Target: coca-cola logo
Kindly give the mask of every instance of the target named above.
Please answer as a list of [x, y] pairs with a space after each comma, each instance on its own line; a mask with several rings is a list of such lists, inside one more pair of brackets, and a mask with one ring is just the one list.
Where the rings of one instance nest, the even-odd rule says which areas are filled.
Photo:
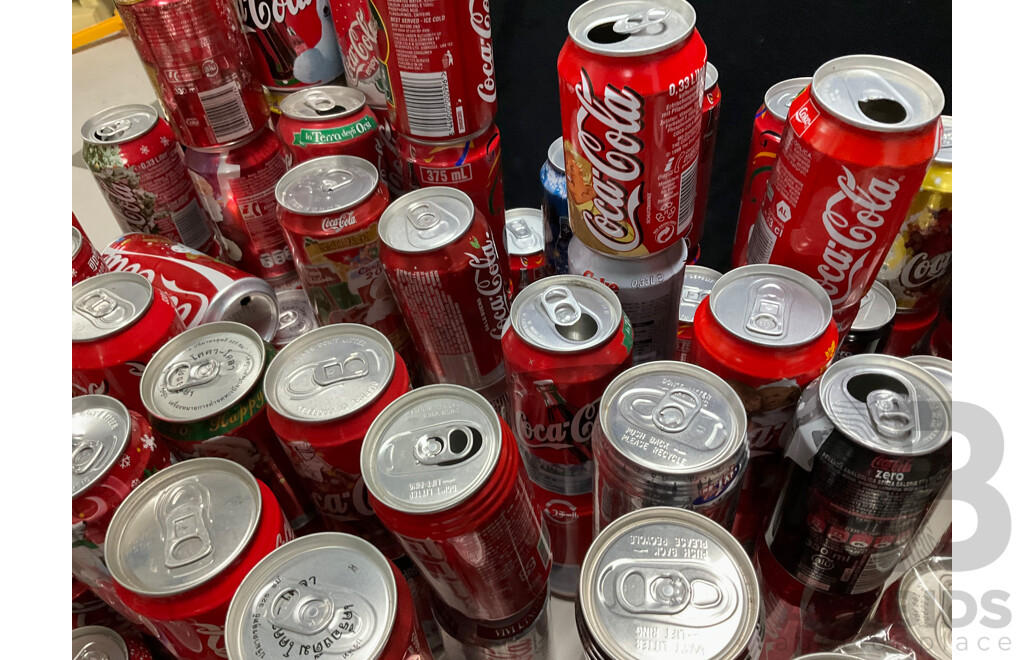
[[369, 79], [377, 70], [379, 66], [376, 56], [377, 48], [377, 38], [379, 27], [375, 20], [368, 19], [365, 10], [361, 8], [356, 11], [355, 19], [350, 25], [347, 32], [349, 42], [349, 46], [344, 58], [346, 74], [347, 78], [352, 81]]
[[902, 458], [879, 455], [874, 458], [871, 463], [871, 468], [885, 472], [894, 473], [906, 473], [911, 471], [913, 464], [911, 460], [906, 458]]
[[152, 269], [142, 268], [140, 264], [130, 261], [129, 257], [123, 253], [105, 250], [101, 257], [111, 272], [131, 272], [142, 276], [166, 293], [172, 305], [187, 328], [197, 325], [204, 318], [209, 306], [209, 301], [208, 297], [199, 292], [183, 289], [173, 280], [169, 280], [161, 274], [158, 282], [155, 273]]
[[583, 218], [600, 242], [613, 250], [623, 252], [631, 250], [640, 244], [641, 238], [638, 210], [643, 198], [643, 164], [639, 157], [645, 146], [639, 135], [644, 127], [643, 116], [644, 98], [629, 87], [619, 89], [610, 84], [606, 85], [604, 98], [597, 97], [592, 83], [585, 69], [581, 69], [581, 81], [575, 85], [575, 92], [580, 105], [576, 114], [577, 136], [582, 155], [591, 165], [595, 198], [593, 202], [594, 210], [583, 210]]
[[354, 214], [350, 212], [338, 216], [326, 217], [322, 219], [321, 227], [323, 232], [336, 233], [349, 226], [355, 224], [356, 220]]
[[505, 279], [502, 274], [495, 244], [487, 232], [485, 243], [479, 244], [474, 238], [471, 245], [480, 249], [480, 254], [466, 252], [470, 266], [474, 271], [474, 282], [478, 294], [486, 300], [485, 324], [489, 336], [497, 340], [501, 339], [503, 325], [508, 316], [508, 299], [506, 295]]
[[491, 37], [491, 21], [489, 11], [489, 0], [481, 0], [479, 10], [475, 8], [476, 0], [469, 0], [468, 5], [472, 27], [478, 38], [484, 81], [477, 86], [477, 92], [480, 98], [486, 102], [493, 103], [496, 99], [496, 89], [493, 47]]
[[804, 105], [800, 107], [792, 114], [790, 123], [798, 136], [802, 136], [806, 130], [810, 127], [819, 116], [818, 110], [809, 99]]
[[948, 251], [931, 257], [923, 252], [915, 254], [904, 266], [900, 273], [899, 280], [902, 286], [906, 289], [918, 288], [945, 275], [951, 264], [951, 252]]
[[242, 17], [244, 23], [260, 30], [266, 30], [272, 22], [283, 23], [288, 15], [294, 16], [313, 3], [314, 0], [236, 0], [239, 13]]
[[206, 647], [218, 657], [224, 658], [228, 657], [224, 640], [224, 629], [214, 624], [194, 622], [196, 632], [206, 638]]
[[866, 188], [859, 185], [854, 174], [843, 165], [843, 173], [837, 179], [839, 190], [828, 198], [821, 218], [829, 239], [822, 254], [822, 262], [818, 267], [818, 280], [833, 302], [839, 303], [849, 296], [852, 283], [864, 265], [870, 249], [878, 239], [877, 230], [885, 225], [886, 219], [883, 214], [892, 208], [893, 202], [900, 190], [900, 182], [895, 179], [881, 180], [873, 176]]
[[542, 422], [532, 425], [525, 413], [521, 410], [517, 412], [515, 422], [520, 442], [528, 447], [550, 449], [564, 449], [579, 445], [589, 446], [598, 409], [599, 398], [577, 411], [571, 420], [549, 425]]

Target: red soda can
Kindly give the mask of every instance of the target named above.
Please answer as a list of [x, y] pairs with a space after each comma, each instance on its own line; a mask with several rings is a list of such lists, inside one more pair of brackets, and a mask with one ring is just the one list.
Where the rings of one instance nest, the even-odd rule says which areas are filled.
[[550, 656], [549, 594], [545, 590], [525, 612], [509, 620], [495, 622], [471, 620], [435, 597], [431, 599], [435, 618], [441, 626], [445, 654], [450, 658], [461, 658], [465, 660], [547, 660]]
[[293, 528], [299, 529], [315, 518], [315, 508], [300, 486], [298, 477], [267, 420], [265, 394], [262, 386], [265, 369], [275, 352], [252, 328], [233, 322], [213, 322], [187, 331], [165, 344], [153, 357], [143, 374], [140, 389], [143, 403], [155, 431], [182, 458], [207, 457], [225, 458], [243, 466], [270, 488]]
[[72, 600], [71, 604], [72, 616], [72, 630], [88, 626], [101, 626], [114, 629], [120, 633], [127, 633], [133, 631], [131, 624], [91, 591], [87, 585], [76, 578], [72, 575]]
[[728, 660], [757, 660], [761, 647], [765, 617], [754, 568], [737, 541], [717, 523], [691, 511], [667, 507], [653, 507], [631, 512], [608, 526], [596, 537], [584, 561], [575, 611], [577, 629], [582, 643], [584, 660], [663, 660], [667, 658], [695, 657]]
[[409, 375], [404, 362], [382, 334], [366, 326], [354, 324], [333, 324], [308, 333], [290, 343], [269, 365], [264, 382], [270, 423], [284, 447], [305, 491], [310, 494], [328, 529], [358, 535], [372, 542], [390, 558], [396, 558], [401, 552], [393, 537], [380, 523], [369, 504], [360, 466], [360, 448], [367, 430], [374, 419], [386, 406], [410, 389]]
[[[492, 236], [503, 236], [505, 224], [505, 206], [502, 179], [500, 135], [497, 126], [492, 123], [469, 137], [449, 142], [421, 141], [399, 134], [397, 140], [403, 165], [403, 187], [405, 191], [435, 186], [444, 186], [459, 189], [470, 197], [474, 206], [486, 217]], [[503, 241], [498, 247], [504, 252]]]
[[226, 620], [226, 657], [230, 660], [246, 660], [257, 657], [273, 660], [283, 660], [299, 655], [336, 655], [353, 660], [432, 660], [416, 615], [411, 592], [398, 568], [370, 543], [351, 535], [327, 532], [305, 536], [290, 542], [272, 552], [256, 565], [243, 581], [231, 601]]
[[470, 0], [464, 3], [453, 0], [412, 0], [405, 2], [372, 2], [375, 17], [385, 29], [385, 39], [377, 39], [377, 55], [384, 67], [389, 119], [402, 135], [431, 139], [458, 138], [477, 133], [493, 121], [496, 114], [496, 85], [489, 5], [488, 0]]
[[411, 192], [394, 201], [380, 218], [381, 259], [389, 283], [405, 319], [429, 381], [458, 384], [473, 389], [481, 389], [504, 380], [501, 344], [502, 329], [508, 317], [510, 301], [508, 262], [500, 245], [501, 234], [495, 234], [467, 194], [456, 189], [439, 187]]
[[293, 168], [278, 182], [275, 192], [279, 208], [279, 221], [294, 257], [298, 273], [320, 324], [357, 323], [368, 325], [383, 333], [402, 355], [411, 359], [411, 340], [384, 273], [380, 258], [379, 220], [389, 201], [389, 195], [376, 170], [367, 160], [352, 156], [328, 156], [305, 162]]
[[856, 315], [858, 303], [876, 277], [939, 146], [942, 130], [939, 116], [945, 101], [939, 85], [923, 71], [899, 60], [879, 56], [855, 55], [830, 60], [817, 70], [810, 85], [792, 102], [776, 163], [748, 246], [748, 262], [782, 264], [809, 275], [822, 285], [831, 300], [840, 337], [844, 337]]
[[255, 68], [232, 0], [116, 0], [116, 6], [164, 110], [180, 141], [190, 149], [222, 146], [250, 135], [265, 125], [270, 116], [262, 85], [253, 72]]
[[736, 268], [747, 264], [747, 251], [751, 232], [756, 221], [764, 198], [768, 180], [777, 159], [781, 138], [789, 108], [794, 98], [812, 82], [810, 76], [781, 81], [769, 88], [765, 94], [764, 101], [755, 114], [751, 141], [743, 183], [743, 188], [732, 254], [732, 267]]
[[87, 278], [101, 273], [108, 272], [108, 269], [98, 253], [86, 235], [73, 225], [72, 230], [72, 284], [75, 284]]
[[145, 277], [132, 273], [103, 273], [72, 286], [72, 390], [74, 394], [110, 394], [132, 409], [143, 410], [139, 387], [142, 373], [151, 356], [169, 340], [184, 331], [184, 325], [166, 293], [154, 289]]
[[152, 107], [143, 105], [124, 105], [105, 110], [93, 116], [82, 126], [83, 156], [122, 231], [161, 235], [216, 257], [221, 253], [218, 232], [202, 205], [186, 168], [182, 150], [167, 122], [160, 118]]
[[291, 156], [293, 165], [322, 156], [348, 155], [361, 158], [375, 164], [380, 147], [379, 123], [374, 112], [368, 107], [365, 95], [360, 91], [340, 86], [323, 86], [302, 90], [290, 95], [281, 102], [281, 116], [276, 123], [276, 130], [285, 148]]
[[551, 564], [551, 554], [538, 509], [531, 500], [528, 480], [510, 431], [483, 397], [461, 386], [432, 384], [402, 395], [379, 415], [368, 430], [361, 452], [361, 466], [374, 511], [395, 535], [442, 602], [470, 618], [487, 621], [507, 620], [522, 613], [546, 590]]
[[405, 186], [403, 158], [398, 143], [399, 134], [393, 128], [386, 116], [378, 114], [380, 124], [378, 132], [379, 137], [377, 157], [374, 161], [382, 175], [392, 197], [396, 198], [408, 192]]
[[940, 312], [938, 308], [929, 313], [921, 314], [901, 314], [897, 312], [894, 318], [892, 327], [884, 349], [884, 353], [898, 357], [906, 357], [913, 354], [918, 346], [928, 335], [930, 330], [934, 327]]
[[387, 71], [378, 56], [378, 43], [381, 26], [374, 12], [371, 12], [368, 0], [329, 0], [330, 7], [341, 52], [348, 86], [363, 93], [369, 105], [376, 109], [387, 109], [389, 88], [387, 78]]
[[314, 311], [304, 291], [300, 289], [276, 292], [279, 313], [277, 331], [271, 342], [274, 347], [279, 350], [283, 348], [293, 340], [319, 327]]
[[952, 291], [949, 287], [939, 313], [938, 321], [930, 336], [927, 351], [930, 355], [949, 360], [952, 360]]
[[507, 209], [505, 216], [504, 242], [509, 258], [513, 299], [526, 287], [532, 283], [554, 274], [554, 268], [547, 258], [545, 240], [545, 227], [543, 215], [539, 209], [525, 208]]
[[267, 88], [273, 91], [286, 92], [311, 86], [326, 84], [342, 76], [344, 68], [328, 0], [309, 0], [297, 2], [282, 2], [278, 0], [238, 0], [236, 4], [253, 59], [253, 71]]
[[714, 285], [722, 276], [719, 272], [703, 266], [693, 265], [687, 265], [685, 269], [679, 312], [676, 351], [673, 359], [680, 362], [688, 362], [694, 337], [693, 323], [697, 308], [701, 301], [709, 295]]
[[127, 497], [114, 516], [108, 532], [108, 560], [119, 596], [130, 608], [151, 620], [168, 649], [181, 660], [212, 660], [225, 657], [224, 625], [230, 600], [249, 571], [270, 552], [293, 538], [293, 532], [270, 489], [238, 464], [219, 458], [198, 458], [176, 464], [147, 480]]
[[535, 483], [531, 483], [534, 501], [541, 507], [544, 525], [549, 537], [552, 556], [552, 567], [549, 579], [551, 592], [562, 598], [574, 600], [577, 596], [580, 568], [592, 541], [594, 532], [593, 492], [571, 495], [554, 493], [543, 488]]
[[72, 632], [72, 657], [76, 659], [91, 660], [95, 658], [106, 660], [154, 660], [142, 637], [137, 634], [121, 633], [110, 628], [97, 625], [75, 628]]
[[625, 7], [615, 0], [589, 0], [574, 11], [568, 23], [569, 36], [558, 57], [558, 68], [570, 221], [574, 235], [595, 251], [620, 256], [642, 256], [666, 249], [687, 234], [693, 219], [700, 148], [706, 46], [695, 27], [697, 13], [686, 1], [637, 0]]
[[276, 133], [267, 127], [249, 138], [215, 149], [189, 149], [184, 159], [207, 212], [217, 221], [225, 247], [225, 260], [248, 273], [267, 280], [285, 277], [295, 271], [292, 255], [277, 220], [277, 205], [274, 194], [275, 185], [290, 167], [290, 159]]
[[879, 629], [884, 632], [888, 642], [897, 644], [918, 660], [953, 660], [952, 617], [952, 603], [953, 561], [951, 556], [928, 558], [916, 564], [885, 590], [872, 620], [865, 625], [865, 631]]
[[128, 234], [115, 240], [103, 250], [103, 261], [108, 270], [119, 272], [133, 272], [146, 277], [155, 288], [163, 291], [167, 294], [186, 327], [191, 328], [213, 321], [235, 321], [251, 327], [265, 340], [272, 339], [277, 328], [278, 306], [273, 289], [263, 280], [188, 247], [159, 236], [140, 234]]
[[719, 75], [716, 67], [707, 62], [705, 72], [704, 94], [702, 104], [701, 141], [693, 219], [684, 237], [687, 243], [687, 251], [690, 264], [699, 260], [700, 252], [700, 241], [702, 237], [706, 218], [714, 152], [720, 113], [721, 93], [718, 82]]

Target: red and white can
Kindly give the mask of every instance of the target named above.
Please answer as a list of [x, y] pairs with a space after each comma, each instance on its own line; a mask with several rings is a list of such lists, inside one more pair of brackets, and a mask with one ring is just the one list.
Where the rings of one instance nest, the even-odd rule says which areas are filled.
[[493, 121], [496, 114], [496, 85], [489, 4], [487, 0], [393, 0], [373, 3], [374, 15], [386, 31], [386, 39], [377, 39], [377, 56], [386, 68], [388, 114], [392, 124], [404, 135], [430, 139], [459, 138], [477, 133]]
[[252, 136], [215, 150], [189, 149], [184, 160], [206, 209], [218, 224], [225, 247], [225, 260], [258, 277], [269, 280], [287, 277], [295, 271], [292, 255], [277, 220], [278, 210], [274, 192], [277, 183], [290, 166], [290, 159], [276, 133], [268, 127]]
[[873, 618], [863, 627], [867, 631], [881, 630], [889, 642], [897, 644], [919, 660], [953, 660], [952, 614], [953, 600], [953, 560], [951, 556], [928, 558], [916, 564], [885, 590]]
[[552, 565], [549, 581], [551, 592], [561, 598], [575, 599], [578, 591], [580, 568], [592, 541], [594, 532], [593, 492], [571, 495], [550, 492], [535, 483], [531, 483], [534, 501], [540, 506], [544, 525], [551, 545]]
[[289, 171], [277, 184], [275, 193], [279, 209], [279, 221], [294, 257], [298, 273], [321, 326], [336, 323], [361, 323], [379, 330], [408, 361], [413, 357], [410, 337], [384, 273], [380, 257], [379, 220], [389, 202], [389, 195], [373, 165], [364, 159], [351, 156], [327, 156], [302, 163]]
[[167, 293], [187, 329], [215, 321], [235, 321], [251, 327], [265, 340], [271, 339], [278, 328], [278, 305], [273, 289], [265, 281], [183, 245], [159, 236], [140, 234], [128, 234], [115, 240], [103, 250], [103, 261], [108, 270], [118, 272], [133, 272], [146, 277], [154, 287]]
[[380, 138], [378, 145], [378, 154], [375, 162], [382, 175], [392, 197], [396, 198], [408, 192], [405, 186], [403, 174], [404, 169], [401, 153], [398, 142], [398, 133], [393, 128], [386, 116], [378, 114], [380, 124], [378, 133]]
[[926, 72], [898, 60], [879, 56], [855, 55], [833, 59], [817, 69], [809, 87], [792, 101], [777, 160], [748, 246], [749, 263], [774, 263], [794, 268], [816, 279], [831, 299], [841, 339], [857, 314], [858, 303], [876, 277], [939, 146], [942, 130], [939, 116], [945, 101], [941, 88]]
[[504, 243], [509, 256], [511, 275], [512, 295], [513, 299], [526, 287], [542, 278], [555, 274], [553, 266], [548, 260], [546, 250], [544, 217], [539, 209], [525, 208], [516, 208], [506, 210], [505, 220]]
[[461, 658], [465, 660], [546, 660], [550, 657], [550, 642], [551, 628], [549, 618], [549, 595], [545, 590], [526, 611], [509, 620], [493, 622], [474, 620], [447, 606], [436, 597], [432, 598], [432, 609], [441, 629], [445, 653], [450, 658]]
[[510, 300], [508, 263], [500, 246], [502, 234], [495, 234], [467, 194], [452, 188], [428, 188], [409, 193], [394, 201], [380, 218], [381, 258], [388, 281], [401, 309], [429, 382], [452, 383], [479, 390], [504, 380], [501, 344], [502, 329], [508, 317]]
[[270, 117], [267, 102], [261, 85], [232, 0], [116, 0], [116, 6], [164, 110], [180, 141], [190, 149], [222, 146], [246, 137], [264, 126]]
[[452, 385], [431, 385], [405, 393], [383, 411], [369, 428], [361, 452], [361, 466], [374, 511], [397, 538], [442, 602], [470, 618], [485, 621], [499, 621], [515, 617], [528, 608], [546, 589], [551, 565], [551, 553], [538, 509], [532, 501], [529, 483], [510, 430], [484, 398], [465, 388]]
[[101, 273], [108, 272], [108, 269], [93, 245], [85, 234], [73, 225], [72, 230], [72, 284], [75, 284], [87, 278]]
[[224, 627], [228, 606], [244, 577], [267, 554], [293, 538], [293, 531], [270, 489], [238, 464], [218, 458], [198, 458], [176, 464], [147, 480], [127, 497], [109, 525], [107, 557], [118, 595], [129, 607], [151, 621], [169, 650], [181, 660], [215, 660], [225, 657]]
[[706, 65], [704, 91], [702, 104], [701, 141], [693, 219], [684, 237], [687, 243], [688, 263], [695, 263], [700, 258], [700, 242], [704, 231], [710, 187], [713, 159], [720, 113], [721, 93], [719, 86], [719, 75], [716, 68], [709, 61]]
[[687, 234], [693, 219], [700, 148], [706, 47], [695, 27], [697, 13], [685, 0], [641, 0], [625, 6], [615, 0], [589, 0], [576, 9], [569, 20], [569, 36], [558, 57], [558, 68], [570, 222], [575, 237], [601, 253], [623, 256], [641, 256], [662, 251]]
[[277, 355], [268, 368], [264, 381], [270, 423], [300, 478], [304, 489], [310, 494], [328, 529], [357, 535], [373, 543], [391, 559], [401, 553], [393, 537], [380, 523], [369, 503], [360, 466], [360, 449], [369, 425], [386, 406], [410, 389], [409, 375], [405, 363], [382, 334], [366, 326], [354, 324], [333, 324], [310, 332], [293, 341]]
[[151, 356], [169, 340], [184, 331], [184, 325], [167, 295], [162, 290], [155, 290], [145, 277], [132, 273], [103, 273], [72, 286], [72, 394], [108, 394], [118, 399], [130, 409], [143, 410], [139, 389], [142, 373]]
[[169, 126], [152, 107], [143, 105], [124, 105], [105, 110], [93, 116], [82, 125], [83, 156], [122, 231], [161, 235], [215, 257], [220, 256], [219, 233], [202, 205], [186, 168], [182, 150]]
[[676, 336], [677, 338], [676, 351], [673, 359], [680, 362], [689, 362], [694, 333], [693, 326], [694, 319], [697, 308], [701, 301], [709, 295], [714, 285], [723, 275], [719, 272], [703, 266], [693, 265], [687, 265], [685, 269], [682, 292], [679, 309], [679, 319]]
[[90, 660], [94, 658], [105, 660], [153, 660], [153, 657], [142, 638], [137, 634], [119, 632], [107, 627], [94, 625], [73, 629], [71, 637], [71, 647], [72, 657], [77, 659]]
[[372, 108], [386, 110], [390, 92], [387, 76], [387, 70], [379, 58], [378, 51], [378, 39], [382, 28], [376, 16], [370, 9], [368, 0], [330, 0], [329, 3], [342, 56], [348, 86], [365, 94], [368, 103]]
[[377, 164], [380, 147], [379, 123], [374, 112], [368, 107], [365, 95], [357, 90], [339, 86], [322, 86], [298, 91], [285, 98], [280, 104], [281, 116], [276, 123], [276, 130], [285, 148], [291, 156], [293, 164], [325, 156], [346, 155], [358, 157]]

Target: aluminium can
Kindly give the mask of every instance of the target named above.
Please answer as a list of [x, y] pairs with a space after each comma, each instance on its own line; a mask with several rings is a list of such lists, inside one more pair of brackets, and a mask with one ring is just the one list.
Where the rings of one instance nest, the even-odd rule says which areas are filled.
[[856, 354], [885, 352], [885, 348], [897, 314], [897, 303], [890, 291], [881, 281], [876, 280], [861, 300], [858, 312], [845, 339], [839, 348], [836, 359], [840, 359]]
[[72, 285], [97, 274], [108, 272], [108, 269], [93, 245], [84, 232], [76, 226], [72, 225]]
[[508, 620], [493, 622], [470, 619], [447, 605], [435, 597], [431, 599], [435, 618], [440, 625], [445, 652], [448, 658], [467, 660], [547, 660], [551, 651], [550, 637], [549, 592], [543, 591], [525, 611]]
[[280, 104], [281, 116], [277, 121], [275, 128], [285, 148], [291, 156], [293, 164], [325, 156], [346, 155], [358, 157], [373, 163], [377, 163], [377, 155], [380, 148], [379, 123], [374, 112], [367, 104], [365, 95], [358, 90], [335, 85], [326, 85], [302, 90], [286, 97]]
[[298, 289], [276, 292], [279, 313], [277, 331], [271, 342], [276, 349], [280, 350], [297, 338], [319, 327], [315, 313], [304, 290]]
[[560, 135], [548, 148], [546, 159], [540, 170], [540, 180], [543, 191], [541, 207], [545, 222], [545, 236], [548, 260], [553, 266], [555, 274], [568, 274], [568, 248], [573, 235], [569, 219], [566, 182], [565, 161], [565, 146]]
[[119, 633], [130, 633], [134, 630], [129, 622], [103, 600], [94, 594], [85, 583], [80, 581], [72, 573], [72, 596], [71, 600], [72, 630], [89, 626], [101, 626], [113, 629]]
[[953, 558], [949, 556], [935, 556], [920, 561], [889, 587], [883, 593], [871, 623], [885, 632], [887, 640], [905, 649], [918, 660], [953, 660]]
[[73, 629], [71, 635], [71, 650], [73, 658], [84, 660], [153, 660], [152, 656], [141, 636], [126, 632], [119, 632], [107, 627], [94, 625]]
[[709, 295], [715, 283], [722, 277], [721, 273], [710, 268], [693, 264], [688, 264], [685, 269], [679, 311], [679, 320], [676, 336], [676, 347], [673, 359], [682, 362], [688, 362], [692, 348], [694, 333], [693, 326], [696, 310], [701, 301]]
[[708, 61], [705, 71], [704, 91], [702, 101], [701, 140], [697, 177], [693, 219], [684, 237], [687, 244], [688, 262], [692, 264], [700, 259], [700, 241], [703, 236], [707, 216], [713, 160], [720, 114], [721, 94], [718, 69]]
[[541, 210], [529, 208], [515, 208], [506, 210], [505, 219], [504, 242], [509, 258], [513, 299], [526, 287], [538, 280], [554, 274], [554, 270], [548, 258], [545, 237], [545, 226]]
[[534, 501], [541, 509], [543, 522], [549, 538], [552, 555], [552, 566], [549, 581], [551, 593], [563, 599], [575, 599], [578, 592], [580, 568], [594, 536], [593, 492], [570, 495], [551, 492], [535, 483], [531, 483]]
[[366, 96], [367, 102], [372, 108], [386, 111], [388, 102], [388, 93], [387, 70], [379, 57], [378, 42], [388, 36], [370, 7], [371, 3], [367, 0], [328, 0], [342, 56], [348, 86], [361, 92]]

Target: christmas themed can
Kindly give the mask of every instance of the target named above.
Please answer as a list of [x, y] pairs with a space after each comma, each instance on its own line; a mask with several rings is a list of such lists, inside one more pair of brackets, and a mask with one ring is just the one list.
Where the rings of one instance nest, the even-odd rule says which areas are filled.
[[568, 274], [568, 247], [573, 235], [568, 213], [565, 165], [565, 146], [560, 135], [548, 148], [547, 157], [540, 171], [540, 179], [543, 190], [542, 202], [541, 206], [545, 222], [545, 239], [548, 259], [554, 269], [555, 274]]
[[505, 216], [504, 242], [509, 256], [509, 262], [512, 277], [511, 281], [513, 298], [531, 283], [555, 273], [548, 260], [544, 234], [544, 222], [541, 210], [526, 208], [507, 209]]
[[378, 55], [378, 42], [382, 26], [378, 21], [379, 16], [376, 12], [376, 3], [371, 4], [368, 0], [329, 0], [330, 7], [341, 52], [348, 86], [363, 93], [369, 105], [376, 109], [386, 109], [390, 90], [387, 80], [387, 72]]
[[953, 598], [953, 557], [931, 557], [916, 564], [884, 592], [872, 621], [865, 625], [865, 629], [881, 628], [890, 642], [898, 645], [919, 660], [953, 660], [952, 618]]
[[706, 47], [695, 27], [696, 11], [684, 0], [588, 0], [574, 11], [568, 22], [569, 36], [558, 57], [559, 83], [570, 220], [574, 237], [600, 253], [622, 256], [641, 256], [667, 249], [688, 232], [693, 218], [700, 147]]
[[153, 657], [140, 636], [136, 634], [121, 633], [106, 627], [96, 625], [77, 628], [72, 631], [71, 638], [71, 645], [72, 657], [77, 660], [152, 660]]
[[684, 237], [687, 243], [688, 263], [695, 263], [700, 258], [700, 241], [703, 235], [706, 218], [714, 153], [720, 113], [721, 93], [718, 82], [719, 75], [716, 67], [707, 62], [705, 72], [704, 93], [702, 103], [701, 138], [700, 154], [698, 168], [693, 219]]
[[72, 630], [88, 626], [101, 626], [113, 629], [120, 633], [127, 633], [133, 631], [132, 625], [124, 618], [91, 591], [87, 585], [76, 578], [72, 574], [72, 598], [71, 602], [72, 624]]
[[723, 276], [719, 272], [703, 266], [693, 265], [687, 265], [685, 269], [679, 311], [679, 319], [676, 337], [677, 341], [674, 359], [681, 362], [688, 362], [694, 336], [693, 325], [695, 313], [700, 302], [709, 295], [714, 285]]
[[315, 313], [304, 290], [296, 289], [288, 291], [281, 291], [276, 294], [279, 312], [277, 332], [271, 341], [275, 348], [280, 350], [295, 339], [319, 327], [316, 318]]
[[362, 92], [345, 87], [332, 85], [306, 89], [289, 95], [280, 104], [281, 116], [276, 123], [276, 130], [285, 148], [291, 156], [293, 164], [325, 156], [344, 155], [355, 156], [375, 164], [380, 147], [379, 124], [375, 114], [367, 105], [366, 98]]
[[73, 285], [91, 276], [109, 271], [105, 263], [100, 259], [100, 255], [84, 233], [72, 225], [72, 281]]
[[876, 281], [861, 300], [858, 312], [845, 339], [839, 349], [836, 360], [856, 354], [883, 353], [897, 313], [896, 300], [883, 283]]
[[495, 622], [471, 620], [435, 597], [431, 599], [435, 618], [441, 627], [445, 652], [449, 658], [461, 658], [465, 660], [547, 660], [551, 652], [549, 640], [550, 628], [548, 603], [550, 597], [545, 590], [524, 612], [509, 620]]

